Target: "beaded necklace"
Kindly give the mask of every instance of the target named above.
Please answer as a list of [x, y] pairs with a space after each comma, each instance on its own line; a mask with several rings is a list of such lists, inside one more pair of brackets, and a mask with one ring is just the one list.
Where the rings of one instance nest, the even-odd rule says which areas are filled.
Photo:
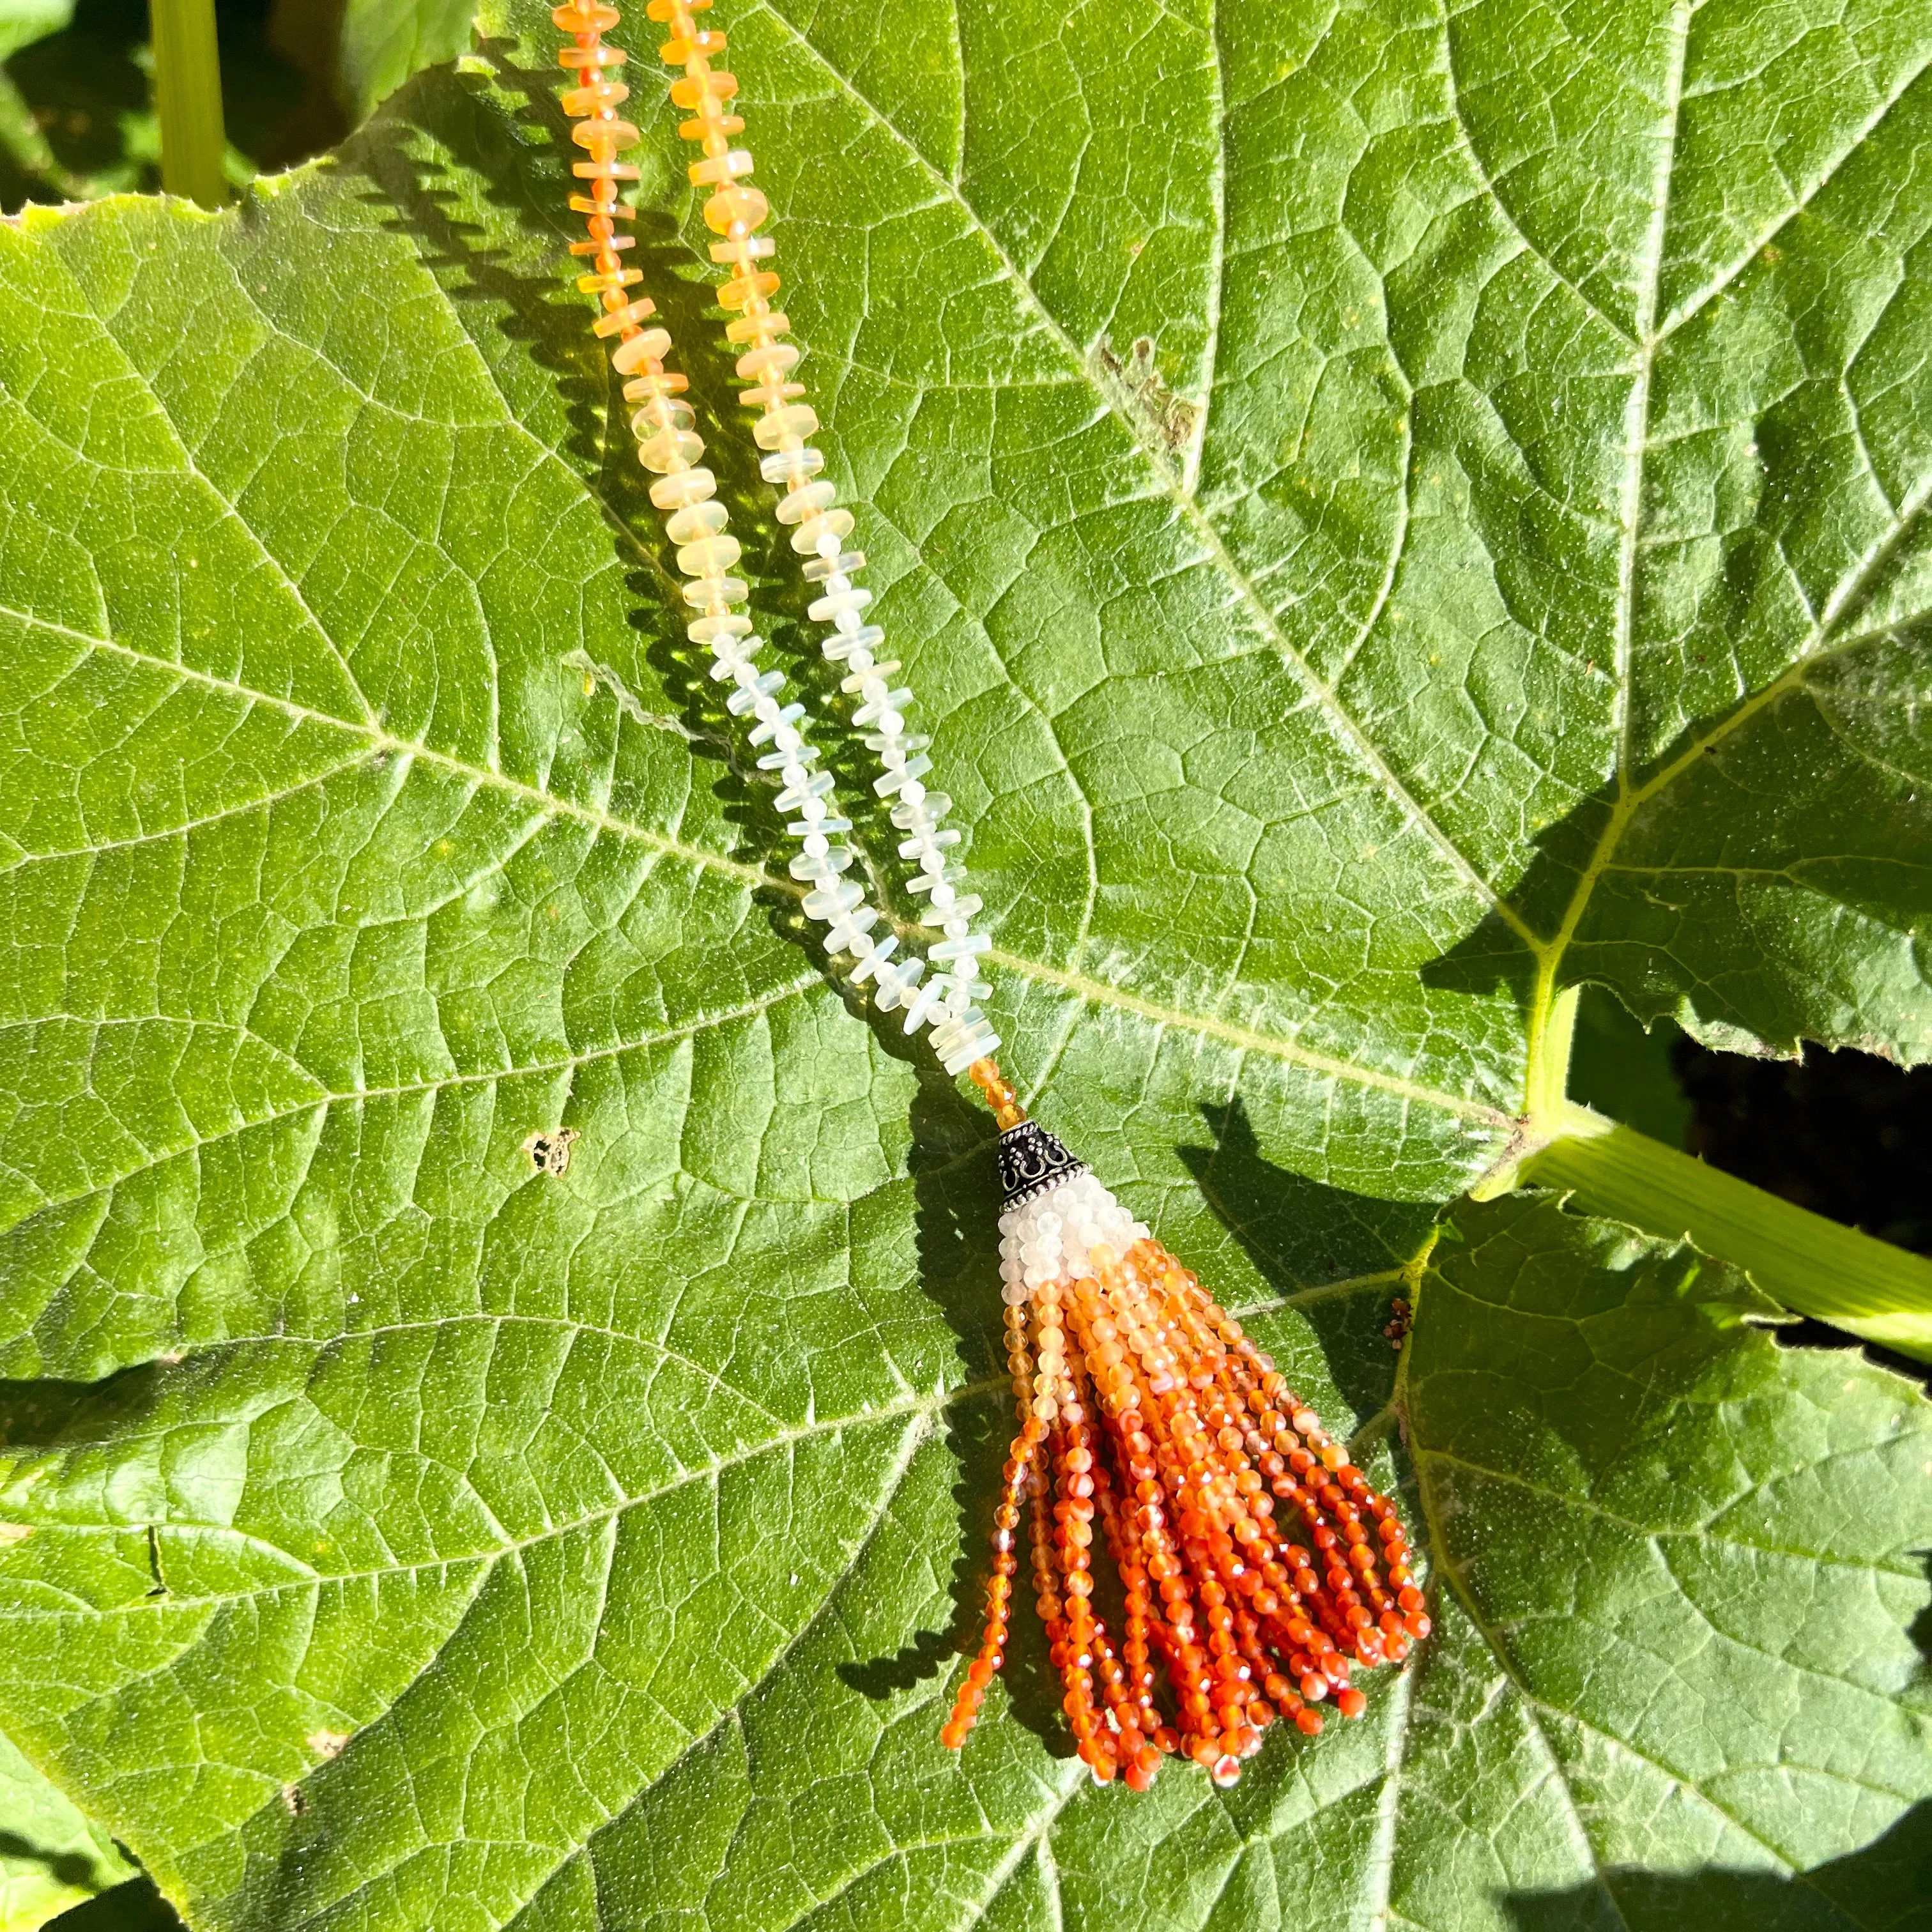
[[[1057, 1138], [1029, 1119], [992, 1057], [1001, 1042], [981, 1011], [980, 898], [960, 891], [946, 797], [926, 787], [928, 739], [906, 730], [910, 702], [854, 577], [866, 562], [825, 467], [777, 291], [766, 196], [752, 185], [734, 75], [714, 66], [727, 36], [696, 22], [713, 0], [649, 0], [685, 139], [696, 143], [712, 260], [728, 272], [718, 292], [766, 481], [780, 489], [776, 512], [818, 594], [808, 608], [880, 767], [873, 790], [890, 805], [925, 926], [943, 935], [920, 958], [852, 878], [851, 830], [779, 670], [761, 670], [740, 556], [664, 328], [622, 255], [632, 245], [618, 185], [640, 172], [617, 157], [640, 136], [620, 116], [627, 55], [602, 39], [620, 16], [602, 0], [572, 0], [553, 12], [574, 85], [562, 96], [586, 190], [569, 201], [588, 220], [580, 290], [597, 296], [643, 464], [682, 575], [690, 639], [710, 652], [731, 713], [752, 719], [749, 735], [801, 848], [788, 865], [829, 950], [910, 1036], [924, 1029], [948, 1075], [969, 1074], [999, 1126], [1004, 1337], [1018, 1416], [996, 1514], [983, 1635], [940, 1737], [962, 1747], [1003, 1660], [1024, 1514], [1033, 1586], [1081, 1756], [1096, 1779], [1146, 1790], [1165, 1755], [1184, 1754], [1228, 1785], [1278, 1718], [1318, 1732], [1324, 1701], [1351, 1718], [1365, 1707], [1350, 1667], [1400, 1662], [1431, 1628], [1399, 1518], [1232, 1317]], [[1096, 1532], [1121, 1587], [1119, 1624], [1093, 1604]]]

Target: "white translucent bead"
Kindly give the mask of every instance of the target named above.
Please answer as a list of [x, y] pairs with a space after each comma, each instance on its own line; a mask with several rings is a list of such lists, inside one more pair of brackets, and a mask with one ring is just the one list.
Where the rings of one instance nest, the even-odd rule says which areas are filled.
[[945, 1010], [945, 980], [938, 977], [923, 983], [906, 1004], [902, 1030], [910, 1036], [941, 1015]]
[[874, 651], [885, 640], [883, 628], [875, 624], [862, 624], [851, 630], [843, 630], [821, 640], [821, 655], [831, 662], [849, 661], [858, 650]]
[[704, 500], [715, 494], [716, 484], [714, 475], [707, 467], [698, 466], [659, 477], [650, 484], [649, 494], [654, 505], [661, 510], [678, 509]]
[[849, 868], [856, 856], [849, 848], [833, 845], [822, 838], [818, 841], [825, 849], [815, 854], [808, 850], [792, 856], [788, 863], [792, 877], [800, 879], [829, 879]]
[[700, 610], [709, 610], [712, 607], [744, 602], [749, 598], [749, 587], [742, 580], [723, 576], [704, 576], [682, 585], [682, 593], [688, 604]]
[[1030, 1298], [1030, 1291], [1022, 1279], [1008, 1281], [1002, 1284], [1001, 1295], [1002, 1301], [1009, 1306], [1022, 1306]]
[[869, 928], [876, 923], [880, 914], [872, 908], [861, 903], [829, 924], [825, 942], [832, 952], [851, 954], [861, 958], [872, 950], [873, 943], [869, 936]]
[[691, 503], [668, 518], [665, 526], [667, 536], [674, 544], [682, 546], [718, 535], [724, 530], [728, 519], [725, 506], [712, 500]]
[[802, 350], [790, 343], [767, 343], [754, 349], [738, 358], [735, 364], [736, 373], [743, 380], [756, 382], [773, 374], [782, 377], [795, 367], [801, 358]]
[[834, 782], [832, 772], [823, 770], [808, 776], [802, 774], [798, 780], [788, 777], [787, 788], [779, 794], [775, 802], [780, 812], [800, 808], [808, 797], [823, 797], [832, 790]]
[[919, 796], [904, 795], [890, 814], [892, 824], [902, 830], [909, 830], [920, 826], [935, 824], [946, 815], [952, 801], [945, 794], [926, 792], [922, 785]]
[[941, 850], [960, 843], [961, 835], [956, 829], [940, 830], [923, 828], [916, 831], [914, 836], [902, 842], [897, 849], [900, 859], [909, 861], [921, 856], [928, 849]]
[[840, 507], [823, 512], [800, 524], [790, 540], [794, 551], [807, 554], [814, 553], [828, 533], [842, 539], [851, 533], [855, 524], [850, 511]]
[[947, 1073], [956, 1076], [976, 1060], [989, 1056], [1000, 1042], [977, 1008], [969, 1007], [962, 1013], [951, 1016], [932, 1032], [932, 1045]]
[[891, 1011], [907, 1001], [925, 970], [923, 960], [909, 956], [880, 970], [875, 977], [874, 1004], [881, 1010]]
[[862, 610], [872, 600], [872, 591], [863, 586], [849, 586], [842, 590], [831, 590], [813, 601], [808, 608], [808, 614], [814, 621], [826, 622], [843, 612]]
[[776, 506], [776, 519], [783, 524], [794, 525], [832, 505], [836, 496], [836, 486], [828, 479], [822, 478], [788, 490]]
[[[748, 735], [751, 743], [759, 744], [770, 740], [779, 743], [781, 748], [794, 748], [800, 741], [797, 732], [789, 729], [804, 713], [804, 706], [798, 702], [781, 706], [774, 697], [768, 694], [761, 695], [753, 706], [758, 722]], [[793, 742], [790, 747], [784, 746], [783, 739], [788, 734]]]
[[777, 451], [760, 458], [760, 472], [765, 482], [776, 484], [788, 484], [794, 478], [810, 478], [823, 469], [825, 460], [822, 450], [808, 447], [791, 451]]
[[931, 760], [928, 755], [921, 752], [896, 765], [890, 765], [872, 783], [875, 794], [884, 799], [902, 791], [910, 784], [918, 782], [924, 773], [931, 769]]
[[910, 701], [911, 693], [902, 689], [886, 693], [875, 698], [872, 697], [854, 712], [854, 723], [862, 725], [873, 722], [887, 710]]
[[897, 947], [898, 941], [896, 935], [889, 934], [878, 941], [852, 970], [850, 976], [854, 983], [862, 984], [874, 974], [889, 970], [887, 964]]
[[928, 950], [931, 959], [949, 961], [971, 958], [990, 950], [992, 944], [991, 935], [969, 934], [963, 938], [948, 938]]
[[740, 688], [727, 696], [727, 709], [740, 717], [753, 710], [761, 698], [769, 697], [783, 688], [783, 674], [776, 670], [760, 674], [754, 673], [739, 680]]
[[856, 904], [862, 896], [860, 886], [854, 881], [842, 880], [836, 884], [821, 886], [806, 896], [802, 904], [806, 914], [815, 920], [826, 921]]
[[[837, 816], [826, 816], [822, 814], [816, 818], [809, 816], [788, 822], [784, 829], [791, 836], [802, 838], [815, 832], [828, 836], [850, 832], [853, 828], [851, 820]], [[808, 800], [807, 804], [823, 804], [823, 800]]]
[[794, 404], [772, 412], [762, 417], [754, 428], [754, 436], [761, 449], [776, 453], [776, 446], [786, 436], [809, 437], [820, 426], [815, 412], [806, 404]]

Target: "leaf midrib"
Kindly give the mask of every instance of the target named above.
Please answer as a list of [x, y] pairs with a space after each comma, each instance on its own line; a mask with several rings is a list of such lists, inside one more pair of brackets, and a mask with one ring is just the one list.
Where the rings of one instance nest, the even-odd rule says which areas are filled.
[[[1234, 559], [1216, 525], [1166, 457], [1148, 426], [1095, 380], [1087, 358], [957, 183], [935, 166], [885, 112], [857, 88], [806, 35], [766, 0], [758, 7], [814, 62], [836, 90], [886, 134], [944, 199], [956, 208], [1097, 409], [1121, 425], [1160, 486], [1249, 615], [1256, 631], [1294, 670], [1336, 735], [1409, 820], [1419, 828], [1488, 910], [1529, 943], [1534, 936], [1516, 912], [1407, 788], [1330, 682], [1322, 679], [1288, 638], [1252, 580]], [[1198, 440], [1205, 448], [1212, 391], [1204, 398]]]
[[[272, 706], [296, 718], [366, 741], [372, 753], [425, 761], [482, 787], [500, 790], [548, 814], [570, 817], [614, 837], [638, 842], [691, 866], [723, 874], [749, 887], [802, 897], [798, 882], [632, 822], [602, 808], [570, 799], [373, 726], [364, 726], [110, 639], [94, 637], [32, 613], [0, 605], [0, 616], [43, 628], [90, 649], [105, 650], [239, 700]], [[1022, 976], [1073, 992], [1091, 1004], [1112, 1006], [1179, 1031], [1204, 1035], [1309, 1071], [1371, 1088], [1501, 1130], [1508, 1117], [1484, 1103], [1300, 1046], [1292, 1040], [1236, 1027], [1214, 1018], [1164, 1006], [1088, 976], [1066, 972], [1019, 954], [997, 950], [986, 957]]]

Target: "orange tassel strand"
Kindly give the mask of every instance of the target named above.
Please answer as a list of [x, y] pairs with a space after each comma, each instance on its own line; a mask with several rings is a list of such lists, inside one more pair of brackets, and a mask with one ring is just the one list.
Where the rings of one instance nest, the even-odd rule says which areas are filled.
[[718, 290], [766, 480], [782, 490], [777, 512], [819, 594], [810, 608], [882, 769], [874, 788], [902, 831], [924, 923], [944, 932], [926, 962], [872, 932], [881, 916], [846, 873], [857, 855], [830, 840], [851, 824], [832, 814], [833, 781], [802, 734], [802, 705], [782, 703], [778, 674], [758, 672], [745, 584], [727, 574], [740, 554], [667, 353], [671, 344], [624, 264], [617, 183], [638, 174], [616, 157], [638, 135], [619, 116], [626, 56], [602, 41], [619, 16], [597, 0], [573, 0], [552, 16], [572, 41], [559, 57], [574, 82], [564, 98], [589, 193], [571, 201], [588, 218], [580, 289], [597, 296], [639, 446], [686, 583], [690, 637], [712, 651], [734, 715], [748, 716], [803, 849], [789, 868], [809, 890], [801, 902], [881, 1012], [902, 1009], [908, 1035], [925, 1026], [948, 1073], [969, 1072], [1000, 1126], [1004, 1336], [1018, 1420], [997, 1504], [984, 1630], [940, 1738], [962, 1747], [1003, 1663], [1023, 1559], [1080, 1755], [1096, 1780], [1145, 1790], [1166, 1756], [1185, 1754], [1228, 1785], [1277, 1719], [1318, 1732], [1324, 1704], [1354, 1718], [1366, 1704], [1351, 1670], [1401, 1660], [1431, 1629], [1399, 1518], [1230, 1315], [1057, 1139], [1030, 1121], [992, 1058], [1000, 1042], [980, 1011], [979, 898], [958, 892], [946, 797], [925, 788], [926, 739], [906, 733], [910, 692], [890, 684], [898, 664], [874, 656], [884, 636], [851, 577], [865, 566], [825, 467], [776, 294], [766, 196], [751, 184], [734, 76], [715, 66], [727, 37], [697, 22], [712, 0], [650, 0], [684, 136], [702, 150], [689, 169], [725, 279]]
[[[985, 1634], [940, 1738], [951, 1748], [963, 1745], [1004, 1653], [1021, 1512], [1030, 1497], [1034, 1591], [1080, 1754], [1096, 1779], [1145, 1790], [1164, 1755], [1184, 1753], [1228, 1785], [1277, 1718], [1318, 1732], [1324, 1701], [1351, 1718], [1365, 1707], [1351, 1667], [1397, 1662], [1431, 1629], [1399, 1518], [1231, 1316], [1057, 1140], [1029, 1122], [995, 1064], [984, 1059], [969, 1069], [1003, 1128], [1000, 1155], [1008, 1207], [1000, 1221], [1006, 1345], [1019, 1420], [996, 1516]], [[1118, 1635], [1094, 1604], [1094, 1556], [1102, 1550], [1114, 1567], [1124, 1606]], [[1172, 1714], [1155, 1696], [1163, 1674]]]

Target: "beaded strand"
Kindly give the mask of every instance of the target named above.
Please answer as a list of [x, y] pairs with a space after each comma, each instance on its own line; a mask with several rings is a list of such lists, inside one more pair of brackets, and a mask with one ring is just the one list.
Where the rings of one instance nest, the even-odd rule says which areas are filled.
[[978, 964], [992, 938], [972, 928], [982, 901], [959, 890], [962, 874], [948, 859], [961, 834], [942, 825], [952, 801], [926, 787], [929, 738], [906, 730], [911, 692], [890, 683], [900, 662], [877, 657], [885, 632], [864, 616], [873, 594], [851, 580], [866, 563], [863, 553], [844, 546], [855, 526], [850, 510], [836, 506], [836, 486], [824, 474], [824, 454], [809, 442], [820, 425], [793, 374], [802, 352], [785, 337], [789, 319], [772, 305], [781, 278], [767, 266], [776, 244], [756, 232], [770, 213], [766, 197], [746, 180], [754, 170], [751, 153], [730, 143], [745, 124], [728, 106], [738, 92], [735, 76], [712, 64], [727, 47], [725, 33], [696, 24], [713, 0], [649, 0], [648, 17], [668, 28], [659, 58], [682, 73], [670, 88], [671, 101], [688, 113], [678, 131], [703, 152], [687, 172], [692, 183], [712, 189], [704, 206], [712, 261], [731, 272], [716, 291], [720, 304], [732, 314], [725, 334], [739, 350], [740, 403], [760, 412], [753, 428], [764, 479], [782, 490], [776, 511], [818, 594], [808, 607], [812, 619], [831, 627], [820, 644], [824, 658], [844, 671], [841, 689], [858, 700], [852, 717], [883, 768], [872, 787], [903, 833], [898, 856], [917, 868], [907, 888], [928, 902], [919, 923], [940, 929], [928, 956], [946, 970], [905, 995], [904, 1031], [932, 1025], [934, 1050], [950, 1075], [995, 1052], [1000, 1042], [976, 1003], [988, 994]]
[[[725, 701], [734, 716], [751, 716], [759, 768], [780, 783], [777, 808], [796, 814], [785, 829], [802, 843], [788, 869], [805, 886], [802, 910], [825, 926], [829, 950], [851, 956], [850, 980], [872, 982], [875, 1006], [903, 1011], [907, 1034], [939, 1021], [933, 1042], [950, 1073], [995, 1049], [1000, 1042], [970, 1000], [980, 991], [972, 962], [990, 941], [952, 930], [932, 953], [953, 969], [922, 984], [927, 962], [899, 948], [896, 934], [874, 934], [883, 915], [847, 873], [857, 855], [836, 839], [853, 827], [834, 808], [833, 778], [800, 729], [806, 706], [784, 700], [783, 674], [757, 667], [763, 642], [742, 610], [749, 587], [730, 572], [742, 556], [686, 402], [687, 377], [666, 368], [672, 339], [663, 326], [645, 326], [656, 310], [650, 298], [628, 293], [642, 275], [622, 260], [635, 238], [616, 229], [634, 212], [619, 200], [619, 182], [639, 178], [639, 167], [617, 157], [640, 139], [636, 127], [617, 115], [630, 90], [615, 79], [629, 57], [602, 37], [620, 22], [618, 10], [598, 0], [572, 0], [552, 11], [556, 27], [571, 38], [558, 59], [576, 82], [562, 97], [574, 143], [586, 154], [572, 169], [590, 191], [571, 196], [569, 206], [586, 218], [587, 238], [571, 244], [572, 254], [590, 259], [577, 286], [601, 303], [594, 333], [612, 342], [611, 362], [624, 383], [640, 464], [656, 478], [649, 489], [676, 550], [691, 640], [712, 653], [712, 677], [734, 686]], [[856, 613], [870, 594], [851, 586], [837, 538], [852, 526], [849, 512], [821, 509], [806, 530], [821, 550], [806, 567], [826, 586], [813, 614]], [[674, 98], [699, 108], [700, 123], [718, 141], [742, 124], [719, 106], [736, 87], [730, 75], [702, 74], [674, 87]], [[903, 710], [884, 702], [883, 681], [867, 648], [827, 640], [826, 656], [853, 655], [868, 698], [873, 681], [882, 685], [874, 742], [897, 742]], [[811, 473], [824, 460], [789, 432], [766, 443], [778, 460]], [[708, 148], [693, 178], [727, 182], [750, 164]], [[899, 780], [902, 808], [919, 809], [926, 797], [915, 771]], [[764, 204], [756, 190], [733, 188], [734, 220]], [[810, 503], [829, 502], [830, 484], [808, 484]], [[857, 637], [878, 637], [876, 627], [859, 627]]]
[[[791, 374], [800, 358], [774, 296], [766, 197], [748, 185], [734, 76], [712, 67], [725, 36], [695, 24], [712, 0], [651, 0], [687, 138], [703, 144], [690, 178], [713, 189], [704, 208], [715, 260], [732, 272], [720, 290], [767, 480], [783, 488], [777, 512], [819, 594], [811, 608], [883, 769], [874, 788], [908, 837], [899, 850], [945, 939], [930, 954], [947, 969], [922, 982], [925, 962], [870, 934], [880, 916], [844, 873], [854, 855], [830, 840], [850, 824], [831, 815], [832, 778], [797, 728], [804, 707], [781, 702], [779, 674], [758, 672], [745, 584], [726, 574], [739, 558], [676, 376], [663, 367], [670, 340], [622, 266], [616, 181], [637, 176], [615, 158], [637, 131], [615, 116], [627, 91], [604, 77], [625, 58], [599, 38], [618, 16], [597, 0], [572, 0], [554, 16], [575, 42], [561, 57], [582, 83], [568, 96], [592, 193], [572, 203], [591, 216], [585, 290], [598, 294], [638, 436], [696, 611], [689, 634], [712, 650], [734, 714], [751, 712], [806, 844], [790, 870], [812, 886], [803, 906], [876, 982], [881, 1008], [903, 1007], [908, 1034], [928, 1024], [947, 1072], [969, 1071], [1007, 1142], [1029, 1148], [1000, 1220], [1005, 1342], [1018, 1420], [996, 1509], [984, 1628], [940, 1738], [961, 1748], [1004, 1660], [1024, 1520], [1032, 1587], [1079, 1754], [1096, 1780], [1146, 1790], [1166, 1756], [1185, 1755], [1228, 1786], [1278, 1719], [1318, 1732], [1324, 1701], [1347, 1718], [1366, 1708], [1351, 1667], [1399, 1663], [1432, 1628], [1400, 1518], [1236, 1322], [1094, 1176], [1033, 1125], [991, 1055], [999, 1042], [980, 1011], [978, 898], [958, 892], [944, 796], [924, 788], [926, 740], [904, 730], [907, 704], [853, 575], [865, 563], [810, 438], [819, 425]], [[1094, 1602], [1096, 1551], [1112, 1562], [1124, 1606], [1118, 1625]]]

